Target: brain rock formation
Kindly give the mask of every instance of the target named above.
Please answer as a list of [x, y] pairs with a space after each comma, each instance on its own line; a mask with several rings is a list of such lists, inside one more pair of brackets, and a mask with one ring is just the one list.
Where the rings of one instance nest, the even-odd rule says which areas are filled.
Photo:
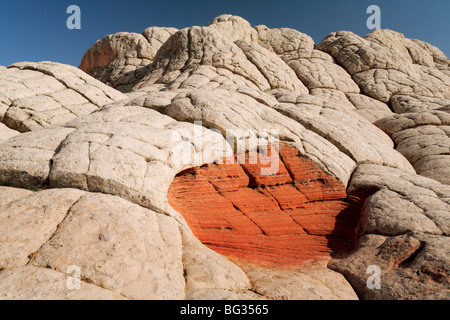
[[[85, 53], [79, 68], [51, 62], [23, 62], [0, 68], [0, 299], [365, 299], [450, 299], [450, 61], [437, 47], [390, 30], [377, 30], [364, 37], [345, 31], [333, 33], [317, 44], [306, 34], [287, 28], [253, 27], [241, 17], [222, 15], [206, 26], [181, 29], [152, 27], [139, 34], [124, 32], [104, 37]], [[369, 286], [372, 268], [380, 270], [380, 289]], [[79, 288], [68, 287], [68, 280], [78, 276]]]

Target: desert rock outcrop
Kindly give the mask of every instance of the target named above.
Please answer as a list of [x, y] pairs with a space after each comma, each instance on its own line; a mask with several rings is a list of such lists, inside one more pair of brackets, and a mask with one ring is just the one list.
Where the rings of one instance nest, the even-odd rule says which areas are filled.
[[[85, 53], [79, 69], [53, 62], [21, 62], [0, 69], [0, 299], [448, 299], [450, 290], [449, 250], [450, 218], [450, 61], [438, 48], [390, 30], [377, 30], [362, 38], [348, 31], [333, 32], [317, 45], [310, 36], [288, 28], [270, 29], [264, 25], [253, 27], [243, 18], [223, 14], [206, 26], [181, 29], [152, 27], [140, 34], [124, 32], [104, 37]], [[367, 284], [370, 266], [381, 269], [381, 289], [371, 289]], [[65, 281], [78, 269], [80, 289], [70, 289]]]

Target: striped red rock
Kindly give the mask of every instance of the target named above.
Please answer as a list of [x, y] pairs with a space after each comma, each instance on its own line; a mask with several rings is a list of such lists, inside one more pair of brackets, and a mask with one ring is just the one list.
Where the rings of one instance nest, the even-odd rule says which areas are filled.
[[[197, 237], [210, 248], [234, 260], [244, 260], [263, 265], [299, 265], [307, 260], [318, 259], [348, 252], [353, 250], [356, 242], [361, 209], [367, 194], [347, 195], [344, 185], [334, 177], [325, 173], [309, 159], [300, 156], [297, 150], [286, 145], [280, 145], [279, 170], [271, 175], [261, 175], [261, 168], [265, 167], [259, 160], [257, 164], [248, 164], [249, 156], [242, 165], [238, 164], [209, 165], [190, 169], [180, 173], [175, 179], [168, 193], [169, 203], [182, 214]], [[272, 160], [277, 155], [271, 155]]]

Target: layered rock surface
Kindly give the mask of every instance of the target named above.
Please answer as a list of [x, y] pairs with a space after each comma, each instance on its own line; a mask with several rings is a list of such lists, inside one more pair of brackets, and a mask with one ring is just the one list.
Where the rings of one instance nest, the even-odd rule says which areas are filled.
[[[214, 250], [244, 265], [248, 263], [265, 266], [299, 266], [306, 261], [351, 252], [356, 244], [361, 209], [368, 194], [359, 194], [347, 195], [343, 184], [332, 176], [324, 173], [310, 160], [298, 156], [298, 150], [282, 144], [278, 153], [268, 155], [267, 150], [257, 154], [247, 154], [247, 159], [253, 156], [257, 159], [256, 164], [237, 164], [208, 165], [204, 167], [186, 170], [177, 176], [168, 193], [169, 201], [173, 208], [182, 214], [198, 239]], [[269, 176], [261, 174], [267, 159], [280, 161], [279, 168]]]
[[[141, 34], [121, 33], [104, 37], [86, 52], [79, 69], [51, 62], [24, 62], [0, 68], [0, 290], [0, 299], [438, 299], [449, 299], [450, 150], [449, 139], [450, 61], [436, 47], [389, 30], [378, 30], [362, 38], [350, 32], [332, 33], [316, 46], [312, 38], [294, 29], [253, 26], [239, 16], [220, 15], [207, 26], [181, 29], [151, 27]], [[367, 285], [369, 266], [381, 268], [381, 290], [371, 290]], [[275, 142], [281, 145], [275, 153], [259, 153], [260, 163], [249, 164], [257, 149]], [[75, 291], [66, 286], [74, 265], [80, 273], [81, 288]], [[226, 164], [229, 155], [247, 154], [241, 163]], [[280, 155], [275, 171], [264, 171], [268, 158], [273, 160]]]

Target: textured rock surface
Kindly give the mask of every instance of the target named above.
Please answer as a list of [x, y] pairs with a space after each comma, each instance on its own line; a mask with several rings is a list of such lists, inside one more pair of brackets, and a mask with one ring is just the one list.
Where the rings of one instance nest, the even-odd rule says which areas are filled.
[[[446, 184], [450, 184], [450, 122], [450, 116], [448, 112], [436, 110], [429, 111], [409, 112], [390, 116], [377, 121], [375, 124], [388, 133], [396, 144], [396, 149], [406, 157], [413, 165], [417, 173], [437, 180]], [[425, 101], [421, 107], [428, 106]], [[450, 103], [450, 100], [446, 102]]]
[[[218, 134], [202, 127], [187, 123], [182, 123], [148, 109], [136, 107], [109, 107], [69, 123], [62, 127], [46, 129], [21, 135], [8, 141], [0, 146], [1, 164], [1, 182], [5, 185], [20, 187], [78, 188], [94, 192], [99, 192], [121, 196], [147, 207], [163, 210], [165, 196], [174, 175], [187, 167], [212, 162], [218, 157], [223, 158], [222, 148], [225, 139]], [[202, 138], [203, 146], [193, 138], [196, 133]]]
[[67, 283], [69, 277], [65, 274], [54, 271], [54, 270], [31, 267], [19, 267], [0, 272], [0, 300], [125, 300], [124, 297], [94, 285], [83, 282], [80, 285], [80, 289], [72, 290], [68, 288]]
[[[0, 262], [0, 267], [5, 268], [11, 268], [25, 265], [29, 260], [40, 248], [43, 243], [49, 240], [65, 217], [72, 206], [84, 193], [78, 190], [47, 190], [15, 200], [3, 205], [0, 210], [2, 224], [1, 226], [0, 247], [2, 254]], [[13, 190], [6, 190], [7, 194]]]
[[305, 265], [298, 269], [291, 269], [287, 270], [279, 269], [270, 269], [252, 266], [244, 266], [243, 268], [246, 272], [251, 282], [255, 292], [274, 300], [357, 300], [358, 297], [349, 284], [343, 276], [326, 268], [326, 262], [322, 261], [318, 261]]
[[448, 105], [450, 105], [450, 78], [448, 72], [448, 60], [443, 53], [436, 48], [417, 40], [406, 39], [402, 34], [389, 30], [377, 30], [362, 39], [351, 32], [340, 32], [331, 34], [317, 47], [333, 56], [349, 73], [365, 94], [384, 103], [388, 103], [397, 114], [378, 119], [376, 125], [389, 134], [397, 146], [397, 150], [405, 156], [413, 165], [417, 173], [448, 184], [450, 175], [450, 149], [448, 129]]
[[[363, 165], [358, 168], [350, 185], [349, 190], [373, 187], [381, 189], [368, 200], [362, 214], [363, 218], [360, 244], [356, 251], [347, 258], [332, 260], [328, 267], [343, 274], [350, 282], [360, 298], [367, 299], [448, 299], [449, 285], [449, 250], [450, 188], [432, 179], [420, 178], [395, 169], [371, 165]], [[370, 290], [366, 282], [370, 276], [366, 273], [369, 266], [378, 266], [381, 270], [381, 290]]]
[[[355, 247], [360, 212], [367, 195], [347, 195], [344, 186], [332, 176], [325, 174], [310, 160], [298, 157], [295, 148], [284, 146], [280, 147], [280, 166], [276, 173], [269, 176], [261, 175], [262, 163], [267, 156], [262, 153], [253, 156], [258, 157], [258, 164], [234, 164], [212, 165], [184, 171], [177, 176], [168, 193], [169, 201], [173, 208], [182, 214], [198, 239], [218, 252], [233, 259], [248, 261], [253, 264], [298, 266], [306, 261], [351, 252]], [[270, 154], [271, 158], [279, 157], [279, 154]]]
[[0, 121], [11, 129], [22, 132], [26, 132], [64, 123], [83, 115], [91, 113], [105, 104], [127, 98], [124, 95], [94, 79], [78, 69], [73, 67], [52, 62], [33, 63], [25, 62], [14, 64], [1, 70], [0, 75], [1, 94], [0, 99]]
[[136, 83], [145, 76], [158, 50], [177, 29], [173, 28], [164, 28], [152, 27], [145, 30], [142, 34], [121, 32], [113, 35], [109, 35], [98, 41], [85, 54], [79, 68], [89, 74], [107, 84], [121, 91], [127, 92]]
[[9, 128], [5, 125], [2, 123], [0, 123], [0, 143], [7, 140], [20, 134], [21, 133], [17, 131]]
[[[387, 238], [379, 235], [364, 236], [361, 240], [361, 244], [356, 254], [340, 261], [330, 263], [331, 268], [343, 274], [352, 284], [361, 298], [366, 299], [377, 299], [388, 300], [401, 299], [405, 300], [418, 299], [428, 299], [447, 300], [449, 296], [449, 248], [448, 237], [444, 237], [413, 233], [396, 237]], [[367, 285], [367, 270], [370, 265], [375, 265], [381, 268], [381, 289], [370, 290]]]
[[[264, 25], [253, 27], [242, 18], [223, 14], [206, 26], [181, 29], [151, 27], [140, 34], [124, 32], [104, 37], [85, 53], [79, 69], [53, 62], [22, 62], [0, 69], [0, 299], [449, 299], [450, 176], [450, 61], [438, 48], [390, 30], [377, 30], [362, 38], [348, 31], [333, 33], [316, 45], [310, 36], [288, 28], [270, 29]], [[265, 154], [257, 164], [249, 162], [256, 149], [280, 142], [280, 160], [274, 168], [265, 167], [276, 153]], [[377, 266], [381, 272], [381, 290], [370, 290], [367, 285], [369, 266]], [[70, 266], [79, 267], [81, 290], [69, 290]], [[248, 152], [240, 164], [227, 164], [223, 161]]]
[[[250, 284], [243, 271], [221, 256], [201, 245], [191, 232], [173, 218], [144, 208], [117, 197], [107, 195], [88, 193], [73, 189], [58, 189], [33, 192], [3, 187], [0, 189], [2, 229], [0, 265], [2, 281], [0, 298], [11, 299], [29, 298], [44, 299], [107, 299], [118, 298], [141, 299], [184, 299], [187, 294], [195, 296], [206, 290], [233, 290], [244, 295], [249, 294]], [[80, 268], [81, 291], [73, 293], [65, 284], [71, 265]], [[29, 289], [29, 285], [35, 285], [33, 292]]]

